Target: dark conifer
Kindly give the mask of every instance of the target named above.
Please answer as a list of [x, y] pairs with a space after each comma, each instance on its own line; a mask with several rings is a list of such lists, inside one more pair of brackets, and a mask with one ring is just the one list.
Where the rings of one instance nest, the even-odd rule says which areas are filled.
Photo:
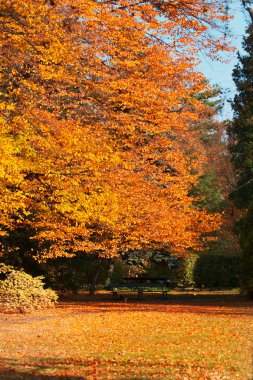
[[239, 62], [233, 72], [233, 77], [237, 90], [232, 106], [234, 113], [234, 119], [231, 124], [229, 131], [232, 157], [237, 176], [237, 184], [236, 188], [231, 194], [237, 206], [245, 210], [244, 216], [241, 220], [241, 236], [242, 258], [242, 264], [241, 279], [242, 287], [247, 293], [250, 298], [253, 298], [253, 53], [253, 21], [251, 8], [248, 8], [248, 2], [243, 4], [248, 11], [251, 18], [251, 22], [246, 32], [243, 44], [245, 52], [243, 55], [239, 55]]
[[243, 208], [247, 208], [249, 204], [253, 199], [253, 54], [253, 23], [247, 28], [247, 34], [244, 40], [243, 46], [245, 51], [245, 55], [239, 55], [239, 62], [233, 72], [233, 78], [237, 88], [237, 93], [234, 98], [232, 105], [234, 113], [234, 119], [230, 127], [229, 131], [233, 164], [237, 172], [237, 189], [231, 194], [238, 207]]

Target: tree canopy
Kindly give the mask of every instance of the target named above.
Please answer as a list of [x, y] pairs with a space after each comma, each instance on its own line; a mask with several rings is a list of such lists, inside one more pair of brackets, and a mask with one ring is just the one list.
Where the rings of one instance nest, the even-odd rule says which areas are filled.
[[199, 44], [208, 54], [217, 55], [221, 49], [228, 49], [217, 34], [210, 37], [210, 30], [221, 26], [228, 17], [221, 1], [128, 1], [82, 1], [7, 0], [0, 5], [1, 63], [1, 104], [1, 155], [0, 184], [1, 230], [4, 235], [9, 229], [29, 227], [35, 231], [34, 236], [41, 243], [41, 256], [50, 257], [82, 250], [99, 252], [108, 257], [130, 247], [155, 246], [168, 246], [173, 251], [184, 251], [189, 248], [199, 249], [209, 233], [219, 226], [220, 216], [194, 206], [196, 198], [189, 193], [203, 172], [205, 155], [196, 124], [212, 111], [197, 94], [210, 90], [203, 77], [196, 69]]

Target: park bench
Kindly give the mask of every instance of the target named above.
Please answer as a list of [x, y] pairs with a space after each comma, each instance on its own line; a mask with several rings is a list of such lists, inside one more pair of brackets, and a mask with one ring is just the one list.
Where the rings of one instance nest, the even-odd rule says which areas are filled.
[[162, 293], [162, 298], [167, 299], [168, 291], [171, 285], [171, 280], [164, 278], [142, 278], [128, 277], [123, 279], [126, 282], [118, 283], [111, 283], [107, 286], [107, 290], [111, 290], [114, 299], [118, 299], [118, 297], [122, 297], [122, 292], [136, 291], [138, 296], [138, 300], [143, 300], [143, 292], [153, 292], [158, 290]]

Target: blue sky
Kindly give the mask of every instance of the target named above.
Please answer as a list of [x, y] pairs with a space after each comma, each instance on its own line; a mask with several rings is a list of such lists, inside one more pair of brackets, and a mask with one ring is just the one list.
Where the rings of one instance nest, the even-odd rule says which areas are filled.
[[[223, 110], [219, 118], [222, 119], [231, 119], [233, 114], [228, 100], [233, 98], [235, 91], [235, 86], [232, 77], [232, 73], [233, 69], [237, 62], [237, 55], [235, 52], [230, 58], [230, 63], [220, 63], [209, 59], [201, 54], [201, 61], [200, 70], [212, 84], [217, 84], [222, 88], [224, 93], [223, 96], [225, 100]], [[236, 48], [238, 50], [242, 52], [243, 51], [241, 45], [247, 24], [248, 19], [247, 12], [242, 10], [242, 8], [240, 4], [240, 0], [235, 0], [231, 7], [231, 12], [234, 16], [234, 19], [230, 21], [230, 27], [232, 31], [233, 37], [233, 44]]]

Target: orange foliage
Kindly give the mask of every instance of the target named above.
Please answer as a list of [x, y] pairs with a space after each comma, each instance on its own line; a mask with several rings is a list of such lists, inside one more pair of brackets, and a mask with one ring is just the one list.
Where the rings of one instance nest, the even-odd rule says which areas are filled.
[[41, 252], [45, 256], [60, 255], [79, 250], [100, 250], [105, 256], [112, 256], [122, 249], [153, 245], [169, 245], [173, 251], [184, 251], [189, 248], [197, 249], [201, 247], [201, 236], [219, 227], [219, 217], [194, 208], [189, 192], [201, 174], [205, 159], [198, 135], [192, 126], [209, 112], [195, 95], [206, 89], [202, 75], [195, 70], [197, 47], [199, 43], [212, 55], [226, 46], [208, 35], [210, 30], [228, 18], [219, 1], [141, 2], [125, 0], [96, 2], [91, 0], [33, 1], [6, 0], [0, 4], [1, 30], [1, 148], [2, 153], [0, 177], [1, 198], [0, 202], [2, 231], [27, 225], [35, 230], [37, 240], [51, 242], [50, 252]]

